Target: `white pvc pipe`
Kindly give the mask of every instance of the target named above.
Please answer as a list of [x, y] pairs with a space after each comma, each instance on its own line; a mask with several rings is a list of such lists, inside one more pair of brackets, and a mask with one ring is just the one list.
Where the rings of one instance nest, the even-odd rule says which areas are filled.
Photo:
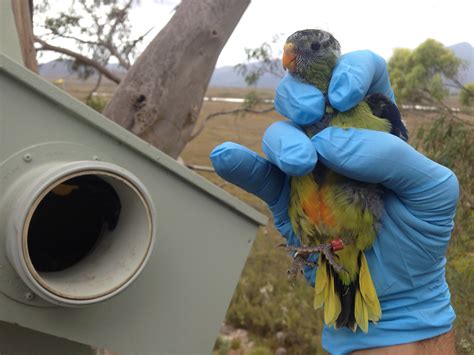
[[[25, 283], [35, 294], [52, 303], [64, 306], [80, 306], [100, 302], [120, 293], [138, 277], [151, 254], [155, 238], [156, 222], [156, 213], [150, 195], [140, 180], [127, 170], [109, 163], [89, 161], [45, 164], [22, 176], [8, 191], [14, 204], [7, 225], [7, 255], [14, 268]], [[59, 185], [73, 178], [92, 175], [98, 177], [114, 188], [120, 200], [121, 210], [117, 225], [112, 231], [104, 230], [91, 251], [75, 264], [62, 270], [51, 272], [44, 272], [35, 268], [29, 254], [28, 237], [29, 227], [36, 210], [46, 195]], [[46, 233], [40, 238], [49, 238]]]

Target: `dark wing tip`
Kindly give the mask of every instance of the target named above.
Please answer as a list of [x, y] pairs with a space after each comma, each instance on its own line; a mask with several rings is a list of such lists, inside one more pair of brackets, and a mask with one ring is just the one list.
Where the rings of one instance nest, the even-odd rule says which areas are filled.
[[371, 109], [372, 113], [379, 118], [383, 118], [387, 120], [391, 123], [392, 128], [390, 133], [404, 140], [404, 141], [408, 141], [409, 136], [408, 131], [402, 119], [401, 114], [396, 104], [391, 101], [386, 95], [379, 93], [375, 93], [367, 96], [365, 100]]

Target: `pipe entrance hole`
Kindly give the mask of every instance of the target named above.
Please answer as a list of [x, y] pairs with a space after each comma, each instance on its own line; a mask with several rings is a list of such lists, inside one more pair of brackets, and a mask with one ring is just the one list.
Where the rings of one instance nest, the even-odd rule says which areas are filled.
[[90, 161], [79, 161], [70, 163], [44, 164], [24, 175], [11, 191], [12, 210], [7, 225], [6, 251], [11, 264], [29, 289], [50, 303], [66, 306], [83, 306], [104, 301], [120, 293], [139, 276], [151, 254], [155, 238], [156, 214], [152, 198], [141, 181], [129, 171], [110, 163]]
[[55, 272], [62, 271], [74, 265], [93, 252], [101, 237], [107, 231], [113, 231], [117, 225], [122, 207], [118, 193], [108, 182], [94, 175], [83, 175], [66, 180], [47, 193], [35, 210], [29, 226], [27, 241], [28, 252], [33, 266], [37, 272]]

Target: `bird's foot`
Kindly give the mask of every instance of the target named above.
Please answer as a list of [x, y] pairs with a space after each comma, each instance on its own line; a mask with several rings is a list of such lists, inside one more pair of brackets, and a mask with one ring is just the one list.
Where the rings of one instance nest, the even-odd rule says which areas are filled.
[[298, 275], [300, 272], [303, 273], [304, 267], [306, 261], [302, 255], [295, 255], [291, 264], [288, 270], [288, 280], [292, 286], [294, 286]]
[[294, 252], [293, 261], [291, 268], [290, 266], [289, 274], [294, 272], [296, 274], [301, 270], [302, 272], [304, 264], [314, 268], [316, 265], [315, 263], [308, 260], [311, 254], [320, 253], [324, 255], [330, 265], [338, 272], [342, 271], [347, 272], [347, 271], [343, 266], [336, 262], [337, 255], [333, 252], [340, 249], [336, 248], [334, 242], [329, 242], [331, 243], [317, 245], [312, 247], [306, 246], [295, 247], [284, 244], [280, 245], [290, 252]]

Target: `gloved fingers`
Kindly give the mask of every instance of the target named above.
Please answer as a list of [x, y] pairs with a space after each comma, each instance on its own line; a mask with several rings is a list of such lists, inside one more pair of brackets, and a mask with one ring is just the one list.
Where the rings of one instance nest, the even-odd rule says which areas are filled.
[[210, 155], [211, 160], [217, 174], [226, 180], [238, 186], [260, 198], [269, 205], [275, 203], [279, 198], [285, 178], [284, 174], [278, 169], [260, 156], [255, 152], [241, 145], [231, 142], [226, 142], [214, 148]]
[[311, 141], [301, 128], [294, 124], [286, 121], [281, 121], [273, 124], [267, 128], [262, 141], [262, 148], [268, 159], [285, 173], [291, 176], [301, 176], [307, 174], [313, 170], [317, 161], [317, 157], [315, 149]]
[[284, 224], [288, 219], [288, 215], [287, 210], [289, 198], [288, 180], [284, 173], [275, 166], [248, 148], [232, 142], [226, 142], [214, 148], [210, 155], [211, 160], [217, 174], [226, 180], [238, 186], [260, 198], [268, 204], [274, 215], [275, 223]]
[[[390, 82], [385, 60], [377, 54], [367, 50], [346, 53], [339, 60], [334, 70], [329, 87], [328, 97], [332, 106], [340, 111], [346, 111], [353, 107], [369, 94], [374, 93], [382, 93], [395, 102], [394, 94]], [[323, 93], [310, 84], [304, 83], [290, 75], [286, 75], [280, 82], [276, 90], [274, 106], [276, 111], [301, 126], [307, 125], [317, 122], [324, 116], [326, 103]]]
[[298, 246], [299, 241], [292, 228], [288, 215], [289, 193], [289, 177], [276, 167], [253, 151], [236, 143], [226, 142], [213, 149], [210, 156], [213, 165], [217, 174], [226, 180], [257, 196], [267, 203], [273, 215], [275, 226], [286, 239], [288, 244]]
[[362, 182], [378, 183], [395, 192], [400, 199], [409, 209], [413, 214], [422, 219], [438, 223], [451, 223], [459, 194], [459, 186], [455, 176], [451, 170], [427, 158], [402, 140], [386, 132], [361, 129], [344, 129], [336, 127], [329, 127], [314, 136], [312, 140], [319, 159], [331, 169], [341, 174]]
[[385, 95], [395, 102], [394, 94], [390, 84], [389, 77], [385, 60], [377, 54], [367, 50], [351, 52], [341, 56], [333, 72], [329, 87], [328, 99], [333, 107], [340, 111], [346, 111], [350, 109], [360, 102], [367, 95], [373, 93], [381, 93]]
[[322, 93], [312, 85], [300, 81], [290, 75], [286, 75], [280, 82], [276, 90], [274, 104], [276, 111], [278, 112], [295, 123], [304, 126], [319, 121], [323, 116], [325, 112], [325, 99]]

